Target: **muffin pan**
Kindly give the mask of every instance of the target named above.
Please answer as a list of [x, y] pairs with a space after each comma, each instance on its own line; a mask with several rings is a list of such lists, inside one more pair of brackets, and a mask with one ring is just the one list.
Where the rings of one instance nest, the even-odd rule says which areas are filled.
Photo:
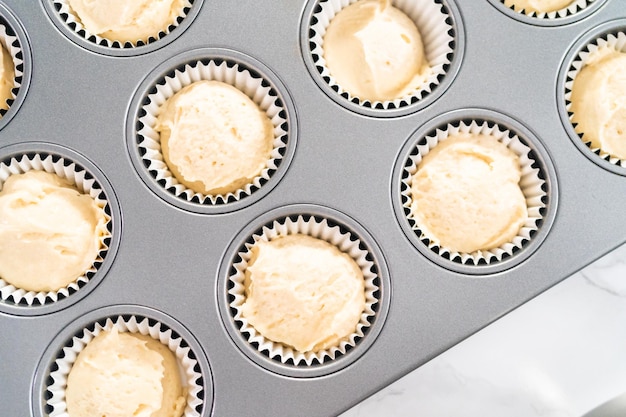
[[[218, 416], [337, 415], [626, 241], [625, 167], [589, 149], [573, 130], [567, 111], [567, 91], [579, 52], [597, 39], [625, 32], [626, 11], [619, 0], [577, 1], [578, 6], [553, 16], [523, 16], [496, 0], [431, 0], [434, 8], [446, 13], [441, 73], [423, 94], [396, 102], [366, 103], [342, 94], [319, 64], [319, 13], [348, 4], [348, 0], [284, 2], [258, 1], [241, 5], [225, 1], [194, 0], [176, 25], [144, 45], [131, 46], [102, 41], [67, 23], [62, 0], [0, 1], [0, 26], [7, 26], [20, 75], [15, 101], [0, 122], [0, 162], [24, 170], [32, 168], [76, 172], [96, 185], [110, 216], [108, 247], [91, 275], [61, 297], [7, 297], [0, 287], [0, 352], [6, 384], [0, 395], [3, 416], [67, 416], [63, 408], [63, 377], [73, 352], [91, 333], [115, 324], [124, 331], [148, 332], [175, 350], [181, 347], [194, 394], [186, 415]], [[447, 130], [474, 127], [502, 132], [502, 140], [526, 156], [529, 175], [536, 183], [525, 197], [533, 201], [536, 220], [507, 255], [495, 254], [484, 259], [457, 256], [424, 242], [406, 216], [404, 176], [426, 145]], [[239, 318], [236, 304], [238, 265], [255, 239], [292, 228], [346, 243], [368, 272], [368, 308], [354, 336], [338, 349], [313, 357], [299, 358], [256, 337]], [[274, 162], [250, 189], [228, 196], [210, 198], [183, 191], [168, 176], [148, 131], [150, 106], [165, 84], [187, 72], [192, 76], [223, 78], [232, 84], [241, 83], [271, 99], [265, 110], [274, 118], [275, 140]], [[205, 65], [223, 70], [203, 73]], [[396, 3], [408, 8], [413, 2], [402, 0]]]

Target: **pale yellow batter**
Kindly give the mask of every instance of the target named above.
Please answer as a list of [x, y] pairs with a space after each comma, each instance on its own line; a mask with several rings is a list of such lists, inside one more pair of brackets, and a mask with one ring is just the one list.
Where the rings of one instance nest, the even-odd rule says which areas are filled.
[[54, 174], [33, 170], [23, 174], [11, 175], [6, 181], [0, 194], [0, 275], [4, 280], [18, 288], [31, 291], [55, 291], [68, 285], [88, 270], [96, 259], [101, 248], [101, 238], [106, 232], [106, 219], [103, 211], [89, 195], [82, 194], [66, 181]]
[[66, 393], [66, 402], [69, 417], [94, 417], [98, 416], [115, 417], [180, 417], [183, 413], [186, 402], [176, 358], [167, 346], [149, 336], [145, 336], [138, 333], [119, 333], [115, 327], [112, 331], [103, 331], [90, 342], [86, 346], [79, 354], [68, 375]]
[[252, 249], [253, 255], [246, 271], [246, 300], [242, 307], [242, 314], [257, 331], [269, 340], [291, 346], [300, 352], [317, 351], [337, 345], [340, 340], [356, 331], [356, 327], [365, 308], [364, 277], [359, 267], [353, 259], [328, 242], [305, 235], [297, 234], [277, 238], [268, 242], [258, 241]]
[[597, 52], [586, 63], [576, 77], [572, 89], [571, 100], [572, 122], [576, 124], [576, 131], [583, 134], [583, 140], [590, 141], [592, 146], [621, 159], [626, 159], [626, 53], [620, 52], [607, 48]]
[[267, 116], [249, 97], [233, 86], [217, 81], [198, 81], [185, 87], [167, 100], [160, 110], [154, 129], [159, 132], [163, 155], [166, 163], [178, 181], [194, 191], [205, 194], [223, 194], [234, 191], [251, 182], [267, 165], [273, 146], [273, 125]]
[[513, 6], [516, 11], [521, 11], [523, 10], [527, 13], [533, 12], [540, 13], [547, 13], [563, 9], [572, 4], [574, 0], [505, 0], [504, 4], [508, 7]]
[[527, 218], [527, 206], [519, 184], [521, 174], [518, 156], [492, 136], [461, 133], [441, 141], [424, 157], [412, 179], [411, 190], [412, 199], [411, 210], [413, 217], [426, 236], [440, 245], [453, 251], [466, 253], [498, 247], [514, 238]]
[[69, 0], [69, 5], [78, 19], [89, 32], [110, 40], [116, 40], [135, 44], [138, 40], [147, 41], [149, 37], [156, 37], [161, 31], [165, 31], [183, 12], [185, 0]]
[[10, 107], [6, 101], [13, 98], [12, 91], [15, 80], [15, 68], [13, 59], [10, 53], [2, 46], [0, 49], [1, 60], [0, 73], [0, 109], [7, 109]]
[[385, 101], [403, 97], [418, 89], [424, 82], [429, 69], [428, 63], [424, 55], [424, 48], [420, 34], [415, 24], [408, 16], [385, 0], [360, 0], [342, 9], [330, 22], [323, 39], [324, 58], [329, 72], [340, 86], [354, 96], [372, 101]]

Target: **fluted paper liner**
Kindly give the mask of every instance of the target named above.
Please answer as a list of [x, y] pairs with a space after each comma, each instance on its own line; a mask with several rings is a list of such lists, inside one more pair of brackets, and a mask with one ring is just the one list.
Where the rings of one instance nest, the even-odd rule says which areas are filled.
[[278, 358], [283, 364], [291, 361], [297, 366], [310, 366], [316, 363], [322, 364], [346, 353], [349, 348], [355, 346], [365, 333], [365, 329], [371, 325], [369, 318], [376, 314], [374, 305], [378, 303], [375, 293], [379, 289], [375, 282], [378, 276], [374, 269], [375, 264], [367, 259], [368, 251], [360, 248], [361, 243], [357, 236], [348, 231], [342, 231], [338, 225], [330, 225], [326, 219], [299, 215], [278, 219], [262, 227], [260, 231], [251, 236], [255, 243], [260, 240], [269, 241], [280, 236], [296, 234], [303, 234], [324, 240], [334, 245], [341, 251], [353, 258], [363, 273], [365, 284], [365, 308], [357, 325], [355, 332], [340, 340], [336, 346], [315, 352], [300, 352], [287, 345], [267, 339], [252, 326], [242, 314], [241, 307], [246, 300], [244, 282], [246, 269], [251, 258], [251, 249], [255, 244], [248, 241], [238, 254], [241, 260], [233, 265], [233, 271], [229, 279], [230, 283], [228, 293], [231, 297], [230, 308], [234, 312], [234, 319], [242, 324], [239, 329], [242, 335], [251, 346], [257, 345], [256, 349], [273, 359]]
[[69, 0], [51, 0], [54, 8], [61, 17], [69, 29], [83, 38], [95, 44], [112, 48], [133, 48], [149, 44], [161, 39], [171, 33], [183, 20], [187, 15], [195, 0], [186, 0], [186, 4], [184, 5], [180, 15], [167, 27], [160, 32], [155, 34], [146, 40], [138, 40], [134, 42], [123, 41], [105, 38], [90, 32], [84, 27], [79, 18], [69, 4]]
[[[619, 52], [626, 53], [626, 32], [619, 32], [615, 34], [611, 33], [596, 38], [583, 47], [574, 58], [572, 63], [566, 71], [565, 92], [564, 96], [565, 100], [565, 108], [568, 113], [569, 120], [574, 126], [571, 101], [572, 89], [576, 78], [578, 74], [586, 64], [590, 58], [594, 56], [599, 50], [608, 48]], [[616, 166], [626, 168], [626, 159], [622, 159], [614, 156], [599, 148], [593, 147], [590, 141], [585, 140], [584, 133], [576, 131], [580, 138], [589, 148], [594, 153], [604, 160]]]
[[[217, 205], [239, 200], [250, 195], [264, 184], [278, 168], [287, 145], [286, 118], [286, 110], [270, 81], [251, 73], [246, 64], [230, 62], [221, 59], [187, 63], [154, 85], [155, 92], [148, 94], [141, 108], [145, 114], [138, 119], [142, 126], [138, 132], [140, 139], [138, 145], [145, 165], [154, 178], [164, 189], [189, 202], [195, 201], [208, 205]], [[186, 86], [201, 80], [214, 80], [230, 84], [244, 93], [266, 113], [274, 128], [273, 132], [274, 138], [272, 151], [265, 167], [252, 181], [241, 188], [230, 193], [209, 195], [195, 192], [178, 182], [163, 159], [159, 134], [154, 128], [161, 106], [172, 96]]]
[[[12, 97], [6, 101], [10, 108], [16, 98], [22, 83], [23, 75], [22, 69], [23, 67], [23, 59], [19, 56], [23, 56], [22, 49], [20, 44], [16, 36], [10, 35], [7, 32], [7, 27], [0, 22], [0, 43], [11, 56], [14, 66], [14, 78], [13, 87], [11, 92]], [[9, 110], [0, 110], [0, 114], [3, 115]]]
[[96, 322], [85, 328], [64, 345], [54, 363], [46, 389], [49, 397], [45, 403], [53, 410], [47, 415], [51, 417], [69, 417], [65, 396], [68, 376], [77, 357], [90, 341], [102, 332], [112, 330], [115, 326], [119, 332], [139, 333], [143, 335], [148, 335], [166, 345], [176, 356], [179, 368], [182, 384], [187, 394], [186, 406], [183, 415], [185, 417], [196, 417], [200, 415], [198, 410], [203, 403], [202, 396], [203, 387], [200, 382], [202, 375], [196, 370], [198, 363], [196, 359], [197, 356], [186, 343], [183, 347], [183, 339], [172, 334], [177, 331], [160, 322], [151, 324], [149, 318], [133, 316], [121, 316], [111, 317]]
[[62, 157], [54, 157], [48, 154], [43, 155], [37, 154], [25, 154], [0, 163], [0, 191], [5, 181], [12, 175], [21, 174], [33, 170], [44, 171], [55, 174], [67, 180], [78, 189], [81, 193], [90, 195], [101, 209], [106, 219], [105, 232], [100, 238], [100, 249], [90, 268], [68, 285], [56, 291], [41, 292], [27, 291], [6, 282], [0, 276], [0, 300], [11, 304], [32, 306], [50, 304], [69, 296], [86, 285], [97, 271], [109, 249], [108, 243], [111, 237], [110, 227], [111, 217], [106, 212], [105, 208], [108, 203], [103, 191], [92, 173], [88, 173], [84, 168], [69, 160]]
[[550, 12], [533, 12], [535, 11], [527, 12], [522, 8], [511, 4], [516, 0], [501, 0], [501, 3], [505, 6], [516, 12], [533, 18], [553, 20], [568, 17], [576, 14], [584, 10], [599, 0], [576, 0], [566, 7], [561, 9]]
[[385, 101], [372, 101], [353, 96], [342, 88], [340, 84], [334, 79], [325, 64], [323, 38], [331, 19], [342, 9], [359, 0], [319, 0], [317, 8], [312, 16], [309, 33], [309, 46], [315, 66], [321, 76], [333, 90], [348, 100], [365, 107], [377, 109], [392, 109], [405, 107], [415, 103], [429, 95], [439, 85], [446, 73], [451, 62], [451, 57], [454, 52], [454, 40], [455, 28], [449, 23], [453, 20], [439, 0], [416, 1], [412, 0], [393, 0], [392, 5], [402, 11], [415, 22], [424, 44], [424, 52], [430, 68], [423, 84], [407, 96]]
[[[456, 126], [449, 124], [436, 129], [435, 133], [427, 136], [416, 145], [417, 152], [412, 152], [404, 166], [404, 173], [401, 185], [401, 194], [403, 198], [403, 207], [412, 228], [422, 243], [440, 255], [447, 257], [454, 262], [465, 265], [493, 264], [514, 255], [514, 253], [523, 248], [525, 244], [531, 240], [533, 235], [538, 229], [543, 218], [543, 212], [546, 206], [545, 200], [547, 193], [543, 188], [545, 181], [539, 168], [532, 166], [535, 162], [531, 153], [532, 149], [521, 141], [519, 137], [513, 132], [496, 124], [471, 120], [467, 122], [461, 122]], [[499, 247], [488, 250], [480, 250], [469, 253], [457, 252], [440, 245], [425, 235], [411, 213], [411, 185], [413, 176], [417, 171], [422, 158], [442, 140], [459, 133], [481, 134], [493, 136], [505, 145], [519, 157], [521, 172], [520, 187], [525, 197], [529, 216], [515, 238]]]

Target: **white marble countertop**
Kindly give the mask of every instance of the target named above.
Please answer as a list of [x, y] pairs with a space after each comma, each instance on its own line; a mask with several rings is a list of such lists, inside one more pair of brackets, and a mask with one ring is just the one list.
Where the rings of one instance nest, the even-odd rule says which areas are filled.
[[626, 245], [623, 245], [429, 362], [342, 414], [341, 417], [407, 416], [520, 417], [580, 417], [594, 408], [626, 391]]

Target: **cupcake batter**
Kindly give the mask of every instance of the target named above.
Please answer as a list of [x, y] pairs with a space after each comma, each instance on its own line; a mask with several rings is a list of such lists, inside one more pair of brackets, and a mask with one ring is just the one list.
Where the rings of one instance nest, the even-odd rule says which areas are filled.
[[0, 109], [4, 109], [6, 110], [10, 107], [6, 101], [13, 98], [12, 90], [14, 86], [15, 76], [15, 71], [13, 59], [11, 55], [3, 45], [0, 49], [1, 60], [0, 73]]
[[183, 88], [168, 100], [162, 107], [156, 121], [155, 130], [159, 132], [163, 155], [166, 163], [178, 181], [195, 192], [212, 195], [233, 192], [251, 182], [267, 165], [273, 146], [273, 126], [267, 115], [245, 94], [233, 86], [217, 81], [208, 81], [204, 80], [193, 83]]
[[174, 355], [167, 346], [149, 336], [136, 333], [120, 333], [114, 328], [110, 331], [103, 331], [90, 342], [86, 346], [79, 354], [68, 375], [66, 393], [67, 410], [70, 417], [93, 417], [97, 416], [116, 417], [180, 417], [183, 413], [186, 403], [184, 391], [181, 383], [177, 361]]
[[177, 17], [182, 15], [186, 0], [69, 0], [69, 5], [78, 19], [89, 32], [110, 40], [116, 41], [135, 43], [139, 40], [147, 41], [149, 37], [157, 37], [160, 31], [164, 31], [175, 22]]
[[420, 34], [415, 24], [408, 16], [385, 0], [360, 0], [342, 9], [330, 22], [323, 39], [324, 59], [331, 75], [342, 88], [358, 98], [373, 101], [385, 101], [403, 97], [418, 89], [424, 83], [429, 67], [424, 54], [424, 48]]
[[460, 133], [440, 142], [425, 155], [412, 179], [411, 190], [412, 198], [411, 211], [413, 217], [426, 236], [441, 246], [457, 252], [466, 253], [498, 247], [513, 239], [527, 219], [527, 208], [524, 196], [519, 185], [521, 175], [518, 157], [502, 143], [492, 136]]
[[520, 11], [524, 10], [527, 13], [535, 12], [536, 13], [547, 13], [563, 9], [572, 4], [574, 0], [505, 0], [504, 4], [508, 7], [513, 6], [516, 11]]
[[572, 89], [571, 100], [572, 122], [576, 124], [576, 133], [583, 133], [583, 140], [590, 141], [592, 147], [599, 148], [615, 157], [626, 159], [626, 53], [606, 48], [599, 51], [589, 59], [576, 77]]
[[101, 246], [101, 239], [106, 232], [106, 219], [104, 213], [91, 196], [82, 194], [68, 182], [51, 173], [33, 170], [26, 173], [9, 176], [0, 192], [0, 277], [16, 287], [29, 291], [55, 291], [68, 285], [88, 270], [96, 259]]
[[297, 234], [280, 237], [269, 242], [259, 241], [252, 248], [253, 255], [246, 271], [246, 300], [242, 307], [242, 314], [257, 331], [270, 340], [288, 345], [301, 352], [318, 351], [337, 345], [341, 339], [355, 332], [365, 307], [364, 277], [359, 267], [353, 259], [328, 242], [305, 235]]

